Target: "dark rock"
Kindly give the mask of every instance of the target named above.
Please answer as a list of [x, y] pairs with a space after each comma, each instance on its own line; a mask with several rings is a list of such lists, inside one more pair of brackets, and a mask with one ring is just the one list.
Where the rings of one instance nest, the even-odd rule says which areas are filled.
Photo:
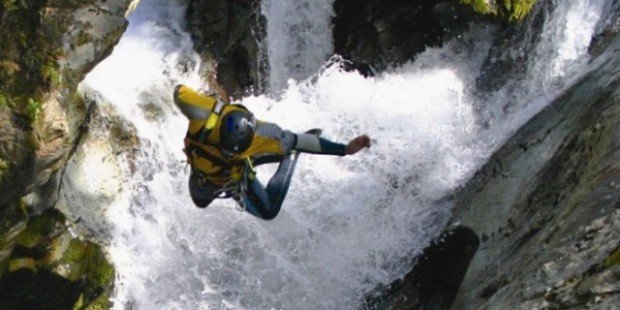
[[[265, 85], [261, 85], [259, 74], [264, 73], [266, 61], [259, 58], [259, 43], [265, 36], [265, 23], [264, 18], [260, 13], [260, 1], [191, 0], [187, 8], [188, 29], [195, 44], [196, 51], [217, 64], [217, 80], [232, 97], [237, 98], [247, 94], [259, 92]], [[215, 69], [205, 67], [204, 72]]]
[[607, 19], [600, 22], [598, 27], [597, 34], [593, 38], [591, 43], [589, 47], [589, 52], [592, 57], [596, 57], [600, 55], [606, 48], [617, 34], [620, 33], [620, 1], [614, 1], [609, 9], [610, 12], [612, 12]]
[[432, 8], [432, 11], [435, 21], [444, 29], [442, 30], [451, 36], [460, 34], [468, 30], [468, 24], [473, 21], [479, 18], [470, 7], [464, 5], [457, 1], [445, 1], [437, 4]]
[[479, 240], [475, 233], [470, 228], [463, 226], [458, 226], [448, 229], [429, 246], [425, 248], [422, 255], [418, 257], [412, 270], [403, 279], [393, 283], [387, 288], [380, 289], [368, 296], [365, 302], [364, 309], [447, 309], [451, 304], [465, 275], [470, 261], [478, 249]]
[[60, 212], [54, 209], [48, 209], [40, 215], [31, 218], [26, 226], [14, 239], [15, 246], [10, 256], [8, 266], [4, 266], [1, 271], [3, 275], [0, 279], [0, 309], [79, 309], [83, 306], [90, 306], [95, 307], [108, 305], [114, 278], [114, 270], [107, 260], [105, 254], [100, 246], [89, 241], [84, 241], [74, 237], [67, 230], [65, 218]]
[[498, 90], [505, 85], [508, 81], [521, 79], [526, 72], [527, 66], [530, 56], [534, 54], [536, 47], [540, 40], [544, 22], [554, 8], [555, 4], [551, 1], [537, 2], [532, 11], [522, 22], [514, 24], [500, 24], [500, 30], [496, 33], [494, 41], [483, 65], [480, 76], [477, 78], [476, 83], [478, 90], [485, 92], [490, 92]]
[[80, 295], [82, 285], [78, 282], [72, 282], [60, 276], [49, 271], [44, 271], [34, 272], [30, 270], [22, 269], [8, 275], [0, 282], [0, 309], [73, 309]]
[[363, 1], [341, 0], [336, 0], [334, 4], [335, 16], [333, 22], [334, 52], [355, 63], [369, 65], [380, 70], [384, 69], [391, 65], [401, 64], [412, 59], [415, 55], [429, 46], [437, 46], [441, 44], [444, 31], [443, 27], [433, 17], [433, 7], [442, 1], [415, 1], [393, 0], [388, 1], [368, 0]]

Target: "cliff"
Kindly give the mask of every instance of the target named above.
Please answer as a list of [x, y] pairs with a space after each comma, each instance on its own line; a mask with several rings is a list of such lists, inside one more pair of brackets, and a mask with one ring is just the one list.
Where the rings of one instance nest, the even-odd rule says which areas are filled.
[[[445, 233], [418, 258], [412, 271], [402, 279], [368, 295], [366, 308], [465, 309], [556, 309], [579, 308], [612, 309], [619, 303], [620, 177], [620, 61], [616, 56], [620, 48], [618, 2], [611, 6], [613, 13], [599, 24], [599, 31], [590, 44], [591, 70], [582, 78], [516, 132], [451, 200], [454, 204], [453, 217]], [[528, 51], [536, 39], [514, 30], [540, 23], [543, 17], [537, 13], [523, 25], [515, 25], [500, 32], [489, 56], [497, 61], [485, 63], [482, 75], [478, 80], [480, 90], [495, 90], [504, 83], [508, 74], [514, 78], [523, 73], [523, 67], [515, 58], [525, 61]], [[511, 56], [501, 52], [516, 41], [523, 41], [525, 53]], [[462, 280], [458, 289], [441, 283]]]
[[74, 234], [64, 216], [52, 207], [58, 199], [59, 182], [63, 169], [83, 130], [91, 106], [76, 94], [77, 85], [92, 68], [109, 54], [125, 29], [127, 22], [124, 17], [128, 4], [126, 0], [83, 1], [5, 0], [0, 5], [0, 22], [3, 38], [0, 42], [0, 191], [4, 193], [0, 197], [0, 308], [83, 308], [96, 305], [103, 306], [109, 303], [107, 296], [110, 292], [114, 273], [99, 245]]
[[618, 260], [620, 233], [620, 78], [620, 60], [612, 55], [617, 54], [620, 47], [620, 39], [617, 35], [598, 61], [601, 65], [534, 118], [510, 139], [457, 195], [453, 222], [472, 228], [482, 239], [480, 248], [471, 262], [454, 304], [453, 309], [522, 308], [553, 308], [584, 307], [611, 308], [619, 303]]

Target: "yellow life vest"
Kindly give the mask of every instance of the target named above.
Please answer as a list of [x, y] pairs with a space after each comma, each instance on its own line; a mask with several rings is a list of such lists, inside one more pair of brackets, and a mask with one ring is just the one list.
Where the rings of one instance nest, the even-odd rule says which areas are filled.
[[[236, 157], [225, 157], [220, 150], [218, 145], [219, 141], [219, 137], [220, 117], [217, 118], [214, 124], [207, 124], [203, 121], [199, 126], [192, 126], [192, 120], [185, 138], [185, 151], [188, 161], [192, 167], [202, 173], [207, 180], [212, 183], [218, 185], [222, 185], [232, 180], [236, 181], [240, 179], [247, 159]], [[227, 105], [224, 109], [221, 114], [224, 115], [234, 110], [245, 109], [244, 107], [235, 105]], [[192, 132], [192, 127], [199, 128]]]

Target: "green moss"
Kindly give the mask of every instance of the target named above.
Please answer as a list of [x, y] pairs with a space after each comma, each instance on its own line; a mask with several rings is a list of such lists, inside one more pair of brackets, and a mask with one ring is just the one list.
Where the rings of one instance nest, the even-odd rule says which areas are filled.
[[486, 0], [460, 0], [461, 2], [462, 3], [471, 6], [477, 13], [485, 15], [492, 13], [492, 11], [488, 4]]
[[60, 86], [61, 84], [61, 76], [60, 72], [57, 67], [58, 67], [58, 64], [54, 62], [50, 62], [45, 64], [42, 66], [41, 72], [44, 78], [52, 84], [50, 85], [56, 86]]
[[3, 6], [6, 11], [14, 11], [18, 9], [19, 9], [18, 2], [17, 0], [3, 0]]
[[37, 100], [33, 98], [28, 98], [27, 103], [26, 109], [27, 115], [31, 123], [35, 122], [37, 119], [40, 113], [42, 107], [40, 102]]
[[536, 0], [503, 0], [503, 6], [502, 15], [510, 21], [512, 22], [520, 20], [524, 18], [531, 11]]
[[509, 22], [515, 22], [520, 20], [527, 16], [532, 9], [536, 1], [537, 0], [460, 0], [460, 2], [473, 8], [478, 14], [494, 16]]
[[90, 304], [83, 309], [88, 310], [104, 310], [111, 309], [112, 307], [112, 303], [110, 300], [110, 295], [107, 293], [103, 293], [105, 294], [102, 294], [95, 300]]
[[[47, 287], [54, 286], [53, 282], [60, 282], [64, 283], [62, 287], [54, 287], [56, 302], [72, 305], [76, 309], [109, 309], [111, 305], [109, 299], [114, 279], [115, 273], [113, 266], [109, 263], [103, 250], [99, 245], [90, 241], [73, 237], [67, 230], [66, 217], [56, 209], [50, 209], [37, 216], [30, 218], [27, 225], [11, 234], [19, 253], [14, 253], [7, 259], [0, 261], [0, 276], [4, 270], [9, 271], [1, 278], [0, 288], [5, 287], [27, 286]], [[15, 296], [9, 291], [0, 294], [19, 304], [30, 302], [21, 296]], [[35, 298], [38, 303], [45, 298], [35, 294]], [[25, 272], [31, 272], [24, 278]], [[61, 307], [66, 310], [72, 307]], [[0, 309], [4, 305], [0, 302]], [[65, 295], [64, 299], [58, 296]]]
[[[65, 277], [72, 281], [85, 281], [85, 285], [81, 299], [83, 305], [89, 305], [87, 308], [92, 304], [105, 305], [109, 302], [109, 295], [106, 293], [112, 285], [115, 275], [115, 271], [112, 265], [108, 262], [104, 252], [97, 244], [87, 241], [83, 241], [76, 238], [71, 240], [61, 260], [55, 263], [64, 270]], [[84, 309], [82, 305], [76, 309]]]
[[12, 13], [3, 15], [2, 20], [3, 28], [12, 29], [3, 33], [3, 37], [0, 41], [0, 98], [0, 106], [10, 105], [12, 114], [25, 120], [24, 130], [36, 120], [40, 110], [40, 103], [51, 88], [59, 86], [61, 81], [61, 76], [58, 69], [58, 61], [62, 56], [62, 41], [58, 39], [56, 34], [49, 31], [41, 24], [44, 1], [30, 1], [2, 0], [2, 7]]
[[3, 159], [0, 158], [0, 181], [9, 169], [9, 165], [8, 162]]
[[36, 262], [34, 259], [30, 258], [14, 258], [16, 259], [11, 259], [9, 262], [9, 272], [15, 272], [22, 269], [26, 269], [31, 271], [33, 272], [37, 272], [38, 270], [36, 267]]
[[20, 245], [27, 248], [32, 248], [40, 244], [43, 239], [42, 235], [38, 233], [27, 230], [26, 230], [20, 234], [15, 240], [16, 244]]
[[608, 268], [612, 266], [620, 263], [620, 247], [617, 247], [612, 253], [603, 263], [603, 267]]

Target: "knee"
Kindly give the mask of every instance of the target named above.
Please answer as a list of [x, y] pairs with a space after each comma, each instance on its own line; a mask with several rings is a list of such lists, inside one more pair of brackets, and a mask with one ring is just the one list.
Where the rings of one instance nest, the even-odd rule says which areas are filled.
[[267, 212], [266, 214], [262, 214], [262, 219], [265, 220], [269, 221], [274, 219], [278, 215], [279, 211], [280, 210], [273, 212]]
[[206, 208], [212, 201], [213, 200], [205, 199], [201, 199], [192, 197], [192, 199], [196, 207], [201, 208]]

